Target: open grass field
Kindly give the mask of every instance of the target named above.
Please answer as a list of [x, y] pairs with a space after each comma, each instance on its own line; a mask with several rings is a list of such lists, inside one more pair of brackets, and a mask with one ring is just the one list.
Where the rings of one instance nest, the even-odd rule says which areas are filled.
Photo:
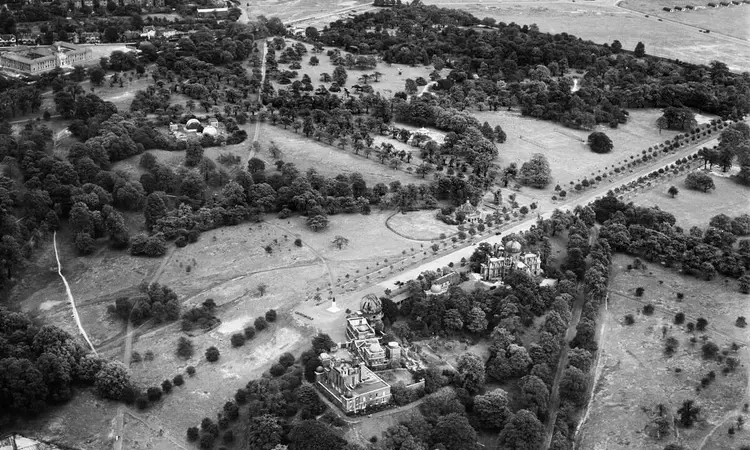
[[[658, 185], [652, 189], [636, 196], [632, 201], [636, 204], [642, 206], [658, 206], [676, 217], [678, 225], [688, 229], [693, 226], [704, 228], [708, 226], [708, 222], [711, 217], [723, 213], [732, 216], [746, 213], [750, 208], [750, 190], [737, 182], [732, 178], [714, 175], [722, 173], [719, 168], [714, 173], [713, 177], [716, 189], [705, 193], [687, 188], [684, 183], [686, 175]], [[666, 192], [671, 185], [676, 186], [680, 192], [674, 199]]]
[[[356, 84], [362, 84], [359, 80], [363, 74], [372, 74], [377, 71], [383, 74], [378, 82], [371, 81], [370, 84], [375, 92], [390, 98], [397, 92], [404, 90], [406, 78], [414, 79], [422, 77], [429, 82], [429, 73], [434, 69], [430, 66], [417, 65], [413, 67], [407, 65], [391, 64], [382, 61], [377, 64], [376, 68], [367, 70], [347, 69], [348, 77], [345, 84], [349, 88]], [[302, 78], [305, 73], [310, 77], [313, 86], [325, 85], [328, 89], [332, 83], [323, 83], [320, 78], [323, 73], [333, 74], [335, 67], [325, 52], [335, 49], [334, 47], [324, 47], [322, 52], [318, 54], [312, 53], [312, 46], [306, 43], [302, 43], [309, 50], [300, 63], [302, 68], [295, 70], [299, 73], [298, 80]], [[309, 64], [310, 56], [318, 56], [319, 63], [316, 67]], [[293, 45], [300, 41], [292, 39], [286, 39], [287, 45]], [[276, 89], [289, 87], [274, 82], [273, 84]], [[289, 69], [289, 65], [279, 64], [279, 70]], [[443, 69], [443, 74], [447, 73], [447, 69]], [[338, 95], [344, 95], [342, 90]], [[347, 53], [342, 50], [342, 55]]]
[[[709, 282], [651, 264], [643, 270], [626, 270], [634, 258], [617, 254], [613, 261], [613, 275], [609, 289], [610, 295], [600, 343], [601, 352], [598, 377], [588, 417], [581, 430], [579, 448], [640, 449], [663, 449], [667, 443], [678, 443], [692, 449], [736, 448], [750, 442], [750, 432], [744, 428], [733, 437], [728, 436], [727, 429], [742, 413], [743, 404], [747, 402], [748, 363], [747, 336], [745, 330], [733, 326], [737, 316], [748, 314], [747, 297], [738, 292], [734, 281], [725, 284], [723, 276]], [[673, 429], [659, 441], [647, 433], [657, 405], [664, 404], [673, 416], [684, 400], [694, 399], [701, 408], [699, 420], [694, 427]], [[728, 356], [739, 357], [741, 366], [727, 375], [722, 374], [723, 365], [714, 360], [706, 360], [701, 357], [702, 336], [718, 345], [720, 349], [728, 349], [733, 341], [743, 346], [736, 352], [729, 350]], [[698, 317], [708, 319], [706, 332], [689, 333], [684, 325], [672, 324], [676, 312], [684, 312], [687, 322], [695, 322]], [[664, 353], [665, 339], [670, 336], [678, 339], [679, 345], [674, 355], [668, 358]], [[712, 371], [716, 372], [716, 379], [707, 387], [697, 390], [703, 378]], [[652, 303], [656, 308], [652, 316], [641, 313], [644, 303]], [[636, 322], [632, 325], [625, 325], [623, 317], [632, 313]], [[645, 287], [643, 297], [635, 297], [636, 287]], [[677, 293], [685, 294], [681, 301]], [[697, 343], [689, 342], [695, 336]]]
[[743, 4], [736, 6], [679, 11], [668, 13], [661, 9], [665, 7], [684, 6], [688, 4], [704, 6], [708, 4], [708, 1], [688, 2], [684, 4], [677, 3], [672, 0], [625, 0], [619, 4], [626, 8], [649, 14], [657, 15], [661, 17], [710, 30], [716, 32], [733, 36], [750, 41], [750, 5]]
[[[329, 145], [325, 142], [306, 137], [301, 132], [295, 133], [290, 127], [288, 130], [268, 124], [263, 124], [259, 136], [262, 150], [258, 157], [266, 161], [267, 167], [274, 162], [267, 150], [272, 140], [282, 150], [282, 161], [293, 163], [303, 172], [310, 168], [315, 168], [319, 173], [332, 177], [340, 174], [361, 173], [369, 187], [379, 182], [388, 183], [398, 180], [403, 184], [413, 183], [418, 184], [425, 182], [420, 176], [412, 175], [401, 170], [395, 170], [383, 164], [373, 155], [367, 158], [362, 154], [355, 155], [350, 145], [345, 151], [335, 145]], [[249, 144], [238, 144], [246, 148]]]
[[[746, 56], [750, 50], [750, 43], [718, 37], [712, 34], [701, 33], [694, 27], [667, 21], [660, 22], [653, 16], [646, 18], [644, 14], [634, 13], [614, 6], [614, 2], [597, 1], [593, 2], [546, 2], [536, 5], [525, 2], [514, 3], [485, 3], [468, 0], [464, 2], [434, 3], [440, 6], [464, 9], [478, 17], [493, 17], [506, 23], [537, 24], [541, 31], [555, 33], [564, 32], [599, 43], [610, 43], [615, 39], [619, 40], [625, 49], [633, 50], [639, 41], [644, 43], [647, 54], [707, 65], [712, 60], [724, 61], [731, 70], [746, 71], [750, 69]], [[709, 29], [723, 28], [723, 24], [717, 24]]]
[[556, 123], [522, 116], [518, 111], [493, 111], [474, 112], [475, 117], [482, 123], [486, 121], [492, 126], [500, 125], [507, 134], [506, 142], [498, 145], [499, 156], [496, 162], [504, 167], [515, 161], [519, 167], [535, 153], [543, 153], [550, 163], [554, 183], [558, 183], [562, 186], [569, 185], [569, 181], [574, 181], [589, 177], [622, 162], [656, 144], [672, 138], [679, 133], [665, 129], [660, 135], [655, 126], [655, 121], [661, 114], [661, 110], [651, 109], [631, 110], [628, 122], [615, 130], [600, 124], [595, 130], [605, 132], [613, 141], [614, 150], [607, 154], [595, 154], [589, 148], [585, 141], [591, 132], [566, 128]]
[[425, 210], [405, 213], [397, 213], [388, 219], [388, 226], [397, 233], [403, 236], [418, 240], [437, 240], [444, 236], [449, 237], [457, 233], [457, 227], [445, 224], [434, 217], [438, 210]]

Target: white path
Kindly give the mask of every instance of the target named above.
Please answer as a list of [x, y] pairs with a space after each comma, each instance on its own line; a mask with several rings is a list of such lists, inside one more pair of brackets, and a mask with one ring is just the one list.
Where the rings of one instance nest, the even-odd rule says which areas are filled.
[[53, 234], [53, 243], [58, 269], [58, 273], [62, 280], [65, 286], [67, 296], [71, 305], [75, 321], [81, 333], [95, 355], [98, 354], [81, 323], [74, 299], [69, 284], [66, 279], [61, 270], [61, 265], [56, 244], [56, 231]]

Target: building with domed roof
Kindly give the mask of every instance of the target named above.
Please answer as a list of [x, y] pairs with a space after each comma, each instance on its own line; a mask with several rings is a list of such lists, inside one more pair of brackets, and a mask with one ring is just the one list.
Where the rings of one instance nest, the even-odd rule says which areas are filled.
[[481, 210], [479, 206], [473, 206], [467, 198], [465, 203], [456, 208], [454, 214], [456, 215], [460, 214], [464, 216], [464, 222], [469, 223], [477, 223], [482, 220], [483, 220], [486, 214]]
[[424, 291], [426, 296], [436, 296], [444, 294], [448, 292], [450, 286], [460, 284], [461, 278], [459, 272], [451, 271], [446, 273], [442, 276], [433, 280], [429, 289]]
[[512, 240], [507, 242], [504, 246], [494, 244], [484, 263], [481, 263], [480, 272], [482, 280], [486, 282], [501, 282], [512, 270], [521, 270], [534, 277], [541, 275], [540, 260], [539, 255], [532, 253], [522, 253], [522, 246], [518, 241]]
[[362, 314], [366, 319], [372, 323], [382, 320], [383, 315], [382, 308], [382, 302], [376, 295], [372, 294], [368, 294], [361, 298], [360, 305], [360, 310]]

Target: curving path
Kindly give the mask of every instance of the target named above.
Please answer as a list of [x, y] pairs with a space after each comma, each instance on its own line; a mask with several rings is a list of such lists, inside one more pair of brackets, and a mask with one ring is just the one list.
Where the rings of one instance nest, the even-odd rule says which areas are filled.
[[69, 284], [66, 279], [61, 270], [62, 269], [56, 244], [56, 231], [53, 234], [53, 245], [58, 268], [58, 273], [64, 284], [67, 296], [71, 305], [74, 319], [81, 333], [94, 354], [99, 355], [83, 327], [76, 307], [75, 300], [72, 294]]

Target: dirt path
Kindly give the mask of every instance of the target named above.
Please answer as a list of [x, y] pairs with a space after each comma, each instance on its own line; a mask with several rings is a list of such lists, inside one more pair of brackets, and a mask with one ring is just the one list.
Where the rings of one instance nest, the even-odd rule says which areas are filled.
[[74, 319], [82, 335], [94, 354], [98, 356], [98, 354], [82, 325], [70, 287], [65, 277], [62, 273], [62, 269], [56, 244], [56, 231], [53, 234], [53, 245], [58, 268], [58, 273], [64, 284], [67, 296], [71, 305]]
[[[262, 44], [261, 53], [261, 63], [262, 61], [261, 70], [261, 83], [260, 81], [261, 90], [265, 80], [266, 74], [266, 44], [265, 39]], [[257, 119], [253, 141], [254, 142], [258, 141], [259, 133], [262, 121], [258, 120]], [[251, 144], [250, 158], [254, 157], [254, 150]]]
[[[750, 392], [748, 389], [750, 386], [750, 368], [746, 370], [747, 381], [744, 392], [738, 405], [737, 408], [725, 414], [722, 418], [701, 441], [696, 450], [703, 450], [709, 439], [719, 428], [724, 427], [727, 421], [732, 420], [743, 414], [744, 405], [750, 398]], [[747, 361], [750, 356], [750, 350], [746, 349], [745, 348], [743, 360]]]

